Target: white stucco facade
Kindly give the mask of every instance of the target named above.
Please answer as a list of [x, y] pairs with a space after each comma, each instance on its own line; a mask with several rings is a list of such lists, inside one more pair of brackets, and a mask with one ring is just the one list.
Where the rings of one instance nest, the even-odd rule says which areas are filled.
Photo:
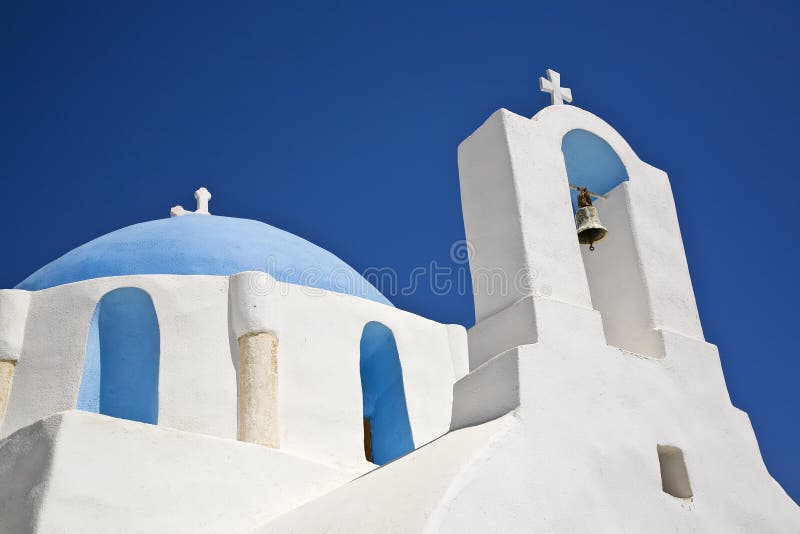
[[[453, 364], [466, 350], [466, 336], [459, 337], [458, 330], [379, 303], [327, 291], [270, 281], [271, 287], [249, 285], [248, 280], [270, 278], [260, 271], [230, 277], [197, 276], [143, 275], [90, 280], [30, 293], [31, 299], [26, 325], [24, 355], [17, 364], [8, 409], [2, 428], [3, 437], [54, 413], [76, 408], [89, 326], [96, 305], [103, 295], [123, 286], [144, 289], [152, 298], [159, 321], [161, 347], [158, 426], [235, 440], [237, 436], [236, 340], [246, 332], [268, 330], [275, 332], [280, 344], [280, 386], [278, 402], [281, 449], [351, 469], [367, 469], [363, 448], [359, 362], [359, 340], [365, 323], [378, 320], [394, 332], [402, 365], [410, 423], [415, 443], [422, 444], [442, 435], [449, 428], [455, 372]], [[229, 302], [229, 287], [237, 290], [237, 279], [245, 283]]]
[[[0, 432], [0, 532], [315, 533], [323, 532], [750, 533], [800, 533], [800, 510], [768, 473], [747, 415], [730, 403], [716, 347], [704, 339], [667, 174], [641, 161], [614, 128], [590, 113], [572, 106], [552, 105], [530, 119], [500, 109], [460, 145], [458, 154], [462, 201], [474, 291], [476, 324], [467, 331], [459, 325], [443, 325], [368, 298], [279, 281], [264, 272], [246, 271], [223, 275], [137, 274], [93, 278], [33, 291], [0, 290], [0, 361], [13, 371], [5, 386], [8, 400]], [[149, 297], [158, 322], [157, 425], [79, 410], [86, 387], [101, 303], [119, 288], [137, 288]], [[619, 160], [595, 203], [609, 235], [590, 252], [577, 241], [569, 186], [577, 167], [562, 143], [575, 130]], [[401, 440], [405, 422], [414, 449], [379, 467], [368, 460], [388, 419], [390, 444]], [[366, 331], [375, 324], [399, 365], [376, 370], [365, 367]], [[374, 392], [364, 386], [371, 379], [382, 381]], [[375, 409], [387, 390], [396, 396]], [[111, 342], [100, 336], [100, 352]], [[106, 366], [94, 378], [105, 381]]]

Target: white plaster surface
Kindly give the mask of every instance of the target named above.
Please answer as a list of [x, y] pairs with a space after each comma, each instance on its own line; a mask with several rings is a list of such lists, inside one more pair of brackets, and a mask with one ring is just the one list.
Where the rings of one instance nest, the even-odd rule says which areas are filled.
[[0, 290], [0, 361], [17, 361], [22, 351], [26, 323], [30, 301], [30, 292], [21, 290], [11, 289], [7, 290]]
[[[471, 259], [477, 322], [468, 334], [459, 326], [439, 324], [389, 306], [351, 296], [277, 282], [262, 273], [241, 273], [230, 277], [151, 275], [96, 279], [30, 293], [26, 322], [0, 323], [0, 336], [22, 347], [0, 445], [0, 532], [105, 532], [410, 533], [671, 533], [780, 534], [800, 532], [800, 510], [766, 471], [748, 416], [730, 403], [716, 347], [704, 341], [667, 174], [642, 162], [613, 128], [590, 113], [571, 106], [549, 106], [531, 120], [500, 109], [458, 148], [465, 224], [474, 253]], [[151, 295], [161, 330], [159, 427], [73, 411], [51, 415], [75, 407], [89, 323], [96, 303], [107, 291], [124, 286], [140, 287]], [[392, 330], [399, 351], [410, 423], [417, 450], [375, 470], [364, 458], [359, 346], [365, 323], [378, 320]], [[630, 178], [596, 203], [610, 234], [591, 255], [578, 246], [561, 144], [562, 136], [576, 128], [603, 138], [617, 152]], [[280, 384], [277, 401], [280, 450], [236, 442], [238, 338], [266, 333], [277, 340]], [[679, 447], [683, 453], [693, 497], [685, 500], [662, 492], [658, 447]], [[499, 270], [509, 277], [507, 291], [490, 291], [484, 282]], [[513, 285], [520, 274], [534, 284]]]
[[[533, 293], [533, 288], [511, 282], [520, 275], [552, 288], [551, 299], [590, 308], [591, 302], [576, 236], [566, 173], [560, 148], [561, 138], [554, 139], [553, 131], [539, 127], [538, 122], [500, 109], [460, 145], [458, 155], [462, 202], [467, 239], [475, 247], [470, 262], [475, 300], [476, 321], [481, 321]], [[485, 273], [502, 272], [508, 277], [507, 292], [486, 283]], [[545, 109], [566, 110], [578, 109], [570, 106], [554, 106]]]
[[447, 327], [450, 343], [450, 351], [453, 362], [454, 379], [457, 381], [469, 372], [469, 354], [467, 333], [461, 325], [449, 324]]
[[623, 182], [606, 195], [606, 200], [598, 199], [593, 203], [603, 215], [603, 222], [610, 230], [605, 239], [590, 252], [587, 247], [580, 247], [590, 288], [592, 305], [601, 312], [605, 334], [609, 344], [639, 354], [655, 357], [664, 357], [663, 342], [654, 327], [653, 314], [649, 305], [647, 289], [641, 267], [637, 259], [638, 254], [637, 247], [631, 227], [630, 182]]
[[520, 345], [535, 343], [538, 339], [534, 309], [533, 297], [525, 297], [506, 308], [476, 323], [468, 332], [470, 369], [475, 369], [499, 353], [516, 347]]
[[[656, 330], [670, 330], [699, 340], [703, 338], [671, 190], [665, 173], [641, 161], [623, 138], [611, 126], [590, 113], [573, 106], [548, 106], [531, 119], [500, 109], [459, 146], [459, 166], [466, 233], [475, 250], [470, 262], [475, 293], [476, 320], [475, 335], [470, 332], [470, 343], [479, 347], [478, 361], [509, 349], [506, 335], [490, 335], [479, 333], [487, 328], [508, 331], [509, 325], [485, 327], [482, 323], [514, 306], [519, 300], [532, 295], [539, 302], [552, 300], [588, 309], [612, 309], [615, 316], [606, 318], [613, 341], [629, 339], [623, 348], [655, 356], [663, 355]], [[602, 219], [609, 228], [609, 235], [590, 258], [578, 245], [561, 142], [565, 134], [576, 129], [588, 131], [605, 140], [619, 156], [630, 178], [614, 196], [598, 203]], [[486, 273], [500, 269], [511, 281], [525, 273], [534, 284], [510, 284], [506, 292], [485, 285]], [[521, 339], [527, 334], [515, 331], [514, 338]], [[630, 285], [622, 273], [630, 274]], [[542, 321], [538, 320], [540, 338]], [[619, 335], [626, 328], [630, 334]]]
[[158, 317], [161, 341], [159, 383], [159, 424], [167, 427], [236, 439], [236, 377], [230, 345], [227, 315], [227, 277], [154, 275], [101, 278], [32, 292], [22, 357], [17, 365], [12, 392], [0, 438], [55, 413], [75, 408], [82, 374], [88, 330], [95, 307], [104, 294], [119, 287], [138, 287], [150, 294]]
[[[462, 471], [483, 452], [494, 436], [505, 433], [513, 424], [513, 415], [490, 423], [446, 435], [414, 452], [369, 473], [327, 495], [274, 520], [255, 530], [253, 534], [306, 533], [418, 533], [437, 532], [428, 528], [432, 516], [440, 512], [440, 506], [448, 501], [454, 484], [462, 475]], [[461, 532], [480, 532], [476, 530], [467, 529]]]
[[246, 532], [260, 523], [331, 490], [356, 476], [358, 472], [337, 469], [266, 447], [190, 433], [78, 411], [69, 411], [54, 415], [19, 431], [0, 442], [0, 532], [11, 534], [32, 533], [96, 533], [187, 534], [231, 532]]
[[275, 305], [276, 301], [275, 296], [278, 292], [278, 283], [273, 277], [266, 273], [258, 271], [247, 271], [231, 276], [229, 290], [230, 323], [234, 338], [238, 339], [245, 335], [264, 332], [276, 332], [279, 328], [280, 313], [276, 313]]
[[[598, 346], [596, 337], [577, 334], [578, 342], [570, 348], [544, 343], [519, 347], [492, 359], [459, 383], [454, 411], [465, 410], [453, 418], [471, 426], [458, 429], [414, 452], [263, 526], [257, 533], [379, 532], [430, 533], [497, 532], [511, 533], [721, 533], [762, 534], [800, 532], [800, 510], [770, 476], [763, 464], [748, 417], [729, 402], [715, 346], [674, 334], [666, 334], [667, 357], [660, 359], [642, 358], [616, 348]], [[662, 491], [657, 446], [670, 445], [682, 448], [695, 497], [681, 500]]]
[[[276, 334], [279, 340], [280, 386], [277, 401], [281, 449], [325, 462], [360, 469], [368, 467], [363, 450], [363, 411], [359, 368], [361, 332], [367, 321], [380, 321], [393, 331], [401, 360], [409, 418], [415, 442], [419, 446], [445, 433], [450, 425], [452, 385], [455, 381], [454, 361], [463, 368], [464, 339], [453, 333], [463, 327], [442, 325], [396, 308], [353, 296], [277, 282], [268, 292], [260, 286], [247, 298], [247, 286], [234, 284], [233, 301], [228, 298], [228, 277], [164, 275], [143, 275], [95, 279], [32, 292], [23, 356], [18, 364], [1, 437], [54, 413], [75, 408], [83, 366], [87, 333], [95, 306], [105, 293], [119, 287], [139, 287], [150, 294], [158, 317], [161, 340], [159, 388], [159, 426], [233, 439], [237, 437], [237, 377], [238, 343], [233, 331], [248, 332], [247, 320]], [[249, 310], [245, 323], [235, 319], [240, 310]], [[248, 308], [254, 302], [264, 307]]]

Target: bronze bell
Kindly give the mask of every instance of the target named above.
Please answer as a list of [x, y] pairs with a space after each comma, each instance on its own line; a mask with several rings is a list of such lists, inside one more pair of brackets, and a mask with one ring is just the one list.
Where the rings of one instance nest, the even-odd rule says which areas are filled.
[[601, 223], [598, 215], [597, 208], [593, 207], [590, 194], [585, 187], [578, 187], [578, 209], [575, 215], [576, 226], [579, 242], [582, 244], [589, 244], [589, 250], [593, 252], [594, 248], [593, 243], [600, 241], [607, 235], [607, 230]]

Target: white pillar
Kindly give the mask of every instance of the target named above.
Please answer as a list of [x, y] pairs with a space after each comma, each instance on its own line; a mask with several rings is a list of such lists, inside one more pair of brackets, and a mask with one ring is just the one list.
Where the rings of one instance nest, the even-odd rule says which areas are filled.
[[0, 361], [0, 425], [2, 425], [11, 391], [15, 366], [15, 362], [11, 361]]
[[[573, 341], [577, 330], [602, 340], [604, 335], [598, 311], [603, 314], [604, 323], [612, 324], [610, 342], [632, 351], [660, 358], [664, 353], [661, 331], [670, 331], [695, 339], [703, 339], [670, 186], [665, 173], [641, 161], [628, 144], [611, 126], [592, 114], [573, 106], [547, 106], [531, 120], [501, 109], [495, 113], [459, 146], [459, 177], [474, 294], [476, 324], [469, 332], [471, 369], [502, 352], [524, 344], [553, 340], [559, 343]], [[597, 202], [602, 220], [616, 225], [607, 224], [609, 236], [594, 253], [582, 253], [577, 239], [562, 144], [564, 136], [572, 130], [585, 130], [604, 140], [623, 162], [629, 179], [617, 191], [626, 196], [618, 214], [610, 213], [614, 199]], [[608, 287], [610, 296], [598, 291], [598, 280]], [[591, 290], [586, 272], [593, 269]], [[607, 268], [596, 269], [608, 256]]]
[[[493, 356], [517, 346], [550, 340], [561, 342], [576, 339], [570, 333], [579, 327], [587, 336], [603, 339], [600, 315], [594, 311], [577, 237], [561, 143], [564, 132], [554, 132], [535, 121], [501, 109], [494, 114], [459, 146], [458, 159], [462, 203], [473, 287], [476, 325], [468, 332], [470, 367], [474, 369]], [[573, 110], [573, 106], [550, 106], [557, 110]]]
[[262, 272], [241, 272], [229, 278], [229, 296], [230, 328], [237, 341], [238, 353], [237, 383], [238, 389], [238, 408], [237, 420], [239, 440], [278, 448], [280, 444], [278, 403], [279, 395], [278, 337], [272, 307], [276, 282], [272, 277]]
[[30, 293], [22, 290], [0, 290], [0, 426], [1, 428], [10, 396], [14, 373], [16, 364], [21, 354], [23, 345], [25, 328], [30, 301]]
[[265, 445], [275, 448], [279, 447], [277, 403], [278, 399], [278, 368], [277, 351], [278, 343], [276, 335], [266, 332], [245, 335], [239, 338], [238, 381], [238, 440]]
[[[535, 121], [501, 109], [458, 146], [458, 161], [465, 229], [471, 255], [469, 259], [474, 294], [476, 322], [480, 322], [528, 297], [544, 298], [591, 310], [591, 299], [577, 240], [569, 189], [561, 146], [562, 134], [549, 132]], [[573, 106], [555, 106], [558, 110]]]

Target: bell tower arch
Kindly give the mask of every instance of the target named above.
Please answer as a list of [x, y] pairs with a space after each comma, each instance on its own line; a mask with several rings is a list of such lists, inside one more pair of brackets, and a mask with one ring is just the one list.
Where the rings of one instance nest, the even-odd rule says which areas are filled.
[[[594, 199], [594, 206], [608, 232], [606, 238], [592, 250], [582, 245], [581, 254], [589, 286], [592, 305], [601, 315], [607, 344], [635, 353], [651, 357], [664, 357], [663, 347], [654, 328], [651, 311], [647, 301], [647, 292], [636, 243], [632, 231], [629, 197], [626, 184], [629, 180], [628, 172], [619, 156], [604, 139], [587, 130], [575, 129], [564, 134], [561, 146], [569, 183], [585, 187], [604, 196]], [[577, 209], [576, 193], [573, 189], [573, 209]]]
[[[551, 105], [529, 119], [501, 108], [459, 146], [459, 168], [466, 233], [473, 252], [470, 263], [475, 299], [476, 324], [469, 332], [471, 369], [507, 349], [540, 341], [569, 339], [576, 329], [630, 351], [657, 358], [665, 354], [659, 330], [667, 330], [697, 339], [703, 338], [669, 182], [666, 173], [641, 161], [626, 142], [612, 127], [593, 114], [573, 106]], [[595, 203], [609, 234], [591, 253], [578, 243], [570, 183], [590, 185], [609, 198]], [[502, 271], [509, 280], [506, 292], [486, 283], [486, 273]]]

